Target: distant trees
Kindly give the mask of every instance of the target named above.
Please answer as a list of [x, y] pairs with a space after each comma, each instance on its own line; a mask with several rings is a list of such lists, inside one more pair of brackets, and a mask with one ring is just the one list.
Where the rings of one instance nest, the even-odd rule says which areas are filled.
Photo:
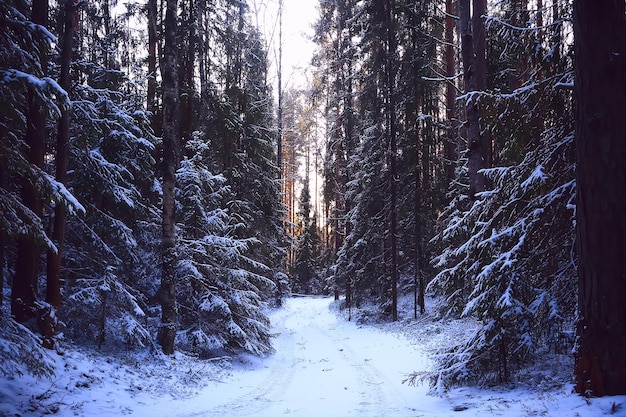
[[[435, 93], [440, 87], [436, 82], [425, 82], [426, 77], [434, 78], [436, 44], [433, 40], [437, 30], [432, 19], [433, 2], [383, 1], [369, 2], [339, 2], [336, 7], [324, 1], [316, 36], [320, 51], [316, 60], [319, 78], [329, 89], [319, 92], [326, 96], [327, 139], [325, 175], [325, 202], [335, 208], [329, 215], [336, 256], [330, 279], [335, 287], [346, 292], [346, 305], [361, 305], [363, 301], [373, 300], [392, 319], [397, 318], [397, 293], [402, 290], [414, 288], [416, 309], [424, 298], [418, 296], [427, 268], [427, 252], [423, 243], [428, 241], [435, 214], [431, 204], [444, 190], [432, 180], [434, 173], [443, 168], [443, 158], [435, 159], [438, 113]], [[408, 270], [415, 270], [414, 279], [408, 279]]]
[[306, 165], [306, 173], [299, 202], [300, 211], [298, 216], [299, 220], [299, 235], [297, 239], [296, 244], [294, 264], [292, 272], [292, 290], [299, 293], [310, 294], [319, 294], [324, 292], [324, 286], [320, 276], [320, 268], [319, 263], [321, 252], [321, 240], [318, 232], [316, 215], [312, 213], [310, 183], [309, 166], [309, 151], [307, 148]]

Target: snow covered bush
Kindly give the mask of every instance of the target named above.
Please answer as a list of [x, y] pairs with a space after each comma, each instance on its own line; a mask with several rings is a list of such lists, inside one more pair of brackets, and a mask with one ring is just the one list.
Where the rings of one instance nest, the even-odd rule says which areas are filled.
[[269, 320], [263, 312], [264, 304], [263, 293], [269, 288], [274, 288], [274, 283], [265, 277], [250, 271], [268, 268], [245, 256], [252, 246], [259, 243], [254, 239], [239, 239], [233, 236], [234, 229], [241, 225], [232, 223], [233, 217], [223, 206], [225, 197], [230, 195], [223, 176], [211, 174], [205, 163], [210, 154], [210, 147], [198, 135], [186, 144], [189, 156], [184, 158], [177, 173], [181, 217], [179, 221], [179, 255], [178, 270], [179, 280], [180, 330], [177, 337], [179, 347], [203, 356], [211, 356], [221, 352], [242, 349], [255, 354], [271, 352]]
[[23, 325], [8, 317], [9, 312], [4, 309], [2, 310], [3, 319], [0, 323], [0, 375], [6, 378], [11, 378], [22, 375], [26, 372], [38, 377], [51, 377], [54, 373], [54, 362], [49, 355], [49, 351], [42, 347], [42, 338], [40, 334], [35, 333]]
[[73, 280], [67, 291], [70, 295], [65, 302], [61, 311], [64, 317], [71, 319], [71, 325], [64, 330], [73, 340], [82, 343], [95, 343], [100, 349], [103, 345], [129, 348], [150, 346], [151, 338], [146, 319], [146, 300], [137, 291], [126, 285], [115, 274], [114, 268], [110, 268], [104, 276], [85, 278]]

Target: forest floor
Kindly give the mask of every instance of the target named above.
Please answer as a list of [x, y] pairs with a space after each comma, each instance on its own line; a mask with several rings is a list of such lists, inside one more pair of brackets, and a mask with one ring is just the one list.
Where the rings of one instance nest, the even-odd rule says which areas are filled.
[[248, 416], [263, 417], [295, 416], [300, 417], [463, 417], [486, 416], [525, 417], [536, 416], [599, 417], [605, 415], [626, 416], [626, 396], [591, 399], [584, 399], [574, 394], [564, 364], [553, 364], [531, 383], [519, 383], [514, 386], [489, 388], [465, 387], [454, 389], [441, 396], [429, 396], [427, 384], [411, 386], [403, 382], [410, 373], [429, 370], [429, 352], [469, 331], [465, 324], [452, 321], [443, 326], [426, 318], [417, 320], [406, 319], [390, 324], [358, 324], [359, 320], [345, 321], [346, 310], [340, 311], [330, 298], [293, 298], [286, 300], [284, 307], [271, 313], [275, 335], [274, 344], [276, 353], [263, 358], [242, 356], [204, 361], [181, 354], [165, 357], [148, 353], [126, 353], [111, 357], [69, 348], [62, 355], [54, 354], [56, 377], [38, 380], [28, 375], [13, 379], [0, 379], [0, 416], [97, 416], [238, 417]]

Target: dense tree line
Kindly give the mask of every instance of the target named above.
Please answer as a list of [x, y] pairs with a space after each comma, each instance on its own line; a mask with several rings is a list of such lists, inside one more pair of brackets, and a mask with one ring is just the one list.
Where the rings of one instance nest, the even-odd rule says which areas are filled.
[[[109, 348], [159, 345], [166, 354], [180, 349], [200, 355], [213, 355], [226, 350], [243, 349], [257, 354], [271, 351], [269, 323], [262, 308], [277, 298], [285, 243], [276, 158], [276, 134], [272, 93], [268, 80], [268, 62], [264, 42], [245, 2], [224, 0], [179, 0], [120, 3], [113, 0], [89, 1], [10, 0], [0, 3], [0, 140], [0, 262], [3, 288], [2, 337], [14, 343], [0, 352], [4, 363], [27, 362], [37, 373], [46, 371], [25, 355], [40, 341], [52, 348], [60, 334], [74, 341]], [[14, 367], [2, 367], [9, 374]]]
[[[425, 312], [424, 294], [427, 289], [435, 304], [427, 309], [442, 318], [468, 317], [477, 320], [478, 330], [449, 350], [439, 352], [433, 372], [412, 377], [429, 380], [436, 391], [465, 382], [508, 382], [533, 361], [553, 353], [568, 353], [573, 347], [577, 314], [584, 319], [579, 327], [589, 332], [586, 319], [617, 321], [623, 309], [605, 311], [600, 305], [607, 300], [593, 289], [599, 279], [593, 266], [584, 266], [588, 280], [579, 283], [590, 292], [581, 299], [584, 309], [577, 313], [578, 292], [576, 232], [577, 198], [575, 136], [573, 10], [571, 2], [556, 0], [506, 0], [492, 4], [482, 0], [415, 1], [411, 0], [319, 1], [320, 17], [316, 27], [317, 56], [314, 60], [318, 79], [313, 87], [326, 121], [324, 163], [326, 222], [330, 236], [327, 279], [330, 287], [344, 294], [347, 309], [370, 302], [388, 319], [398, 320], [398, 295], [413, 293], [414, 316]], [[579, 391], [585, 393], [586, 377], [610, 371], [612, 383], [624, 378], [623, 363], [611, 350], [600, 350], [593, 340], [609, 345], [608, 334], [621, 325], [602, 324], [603, 333], [582, 344], [586, 356], [578, 359]], [[591, 62], [607, 60], [609, 48], [621, 57], [622, 37], [615, 35], [603, 57], [591, 53]], [[609, 79], [624, 89], [612, 62], [605, 76], [587, 74], [587, 80]], [[604, 14], [590, 12], [588, 24], [601, 28]], [[586, 31], [584, 23], [578, 36], [589, 35], [589, 42], [611, 35]], [[590, 99], [607, 101], [608, 91], [583, 83], [582, 88], [607, 93]], [[606, 212], [593, 197], [584, 212]], [[598, 175], [620, 188], [619, 173]], [[602, 273], [622, 277], [621, 269], [613, 263]], [[606, 4], [606, 13], [623, 17], [623, 3], [614, 10]], [[598, 233], [585, 213], [584, 233]], [[612, 251], [595, 246], [596, 253], [613, 253], [616, 261], [624, 258]], [[601, 395], [607, 387], [597, 384], [587, 391]], [[611, 188], [617, 208], [624, 195]], [[579, 115], [596, 114], [590, 107], [580, 106]], [[607, 143], [605, 150], [624, 147]], [[608, 166], [603, 161], [583, 166]], [[619, 32], [624, 24], [608, 25]], [[588, 157], [579, 150], [579, 161]], [[612, 125], [620, 136], [623, 128]], [[623, 244], [611, 241], [615, 250]], [[624, 285], [613, 281], [614, 290]], [[605, 104], [615, 110], [622, 105]]]
[[[440, 319], [464, 317], [477, 321], [477, 331], [436, 356], [434, 370], [411, 378], [428, 380], [436, 391], [465, 382], [508, 382], [536, 359], [572, 351], [577, 318], [576, 372], [578, 392], [594, 395], [624, 392], [623, 325], [623, 150], [621, 121], [624, 87], [624, 3], [556, 0], [320, 0], [316, 36], [315, 76], [309, 92], [282, 92], [280, 68], [277, 119], [268, 78], [267, 51], [244, 0], [177, 0], [118, 3], [114, 1], [7, 0], [0, 3], [0, 260], [2, 299], [2, 371], [10, 376], [24, 363], [37, 374], [50, 373], [40, 346], [53, 347], [61, 334], [75, 342], [109, 348], [158, 345], [167, 354], [179, 348], [205, 357], [236, 348], [259, 354], [271, 351], [269, 324], [262, 307], [287, 292], [343, 294], [347, 310], [372, 305], [385, 319], [400, 320], [399, 300], [412, 294], [414, 318], [428, 311]], [[312, 184], [321, 172], [322, 208]]]

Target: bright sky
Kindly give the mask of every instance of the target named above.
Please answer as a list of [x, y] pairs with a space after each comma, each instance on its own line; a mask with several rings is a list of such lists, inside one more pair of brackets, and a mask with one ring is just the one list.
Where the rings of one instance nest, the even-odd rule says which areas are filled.
[[[282, 63], [282, 87], [283, 91], [291, 89], [306, 89], [312, 77], [312, 73], [310, 65], [316, 47], [312, 40], [314, 33], [313, 27], [319, 18], [318, 6], [319, 0], [283, 0]], [[276, 100], [278, 96], [278, 79], [277, 75], [279, 50], [279, 27], [278, 20], [279, 0], [252, 0], [250, 4], [252, 13], [256, 13], [259, 28], [264, 35], [268, 45], [268, 58], [270, 63], [269, 78]], [[311, 188], [317, 190], [313, 197], [314, 208], [319, 214], [318, 205], [321, 200], [321, 188], [322, 181], [319, 176], [313, 176]], [[300, 196], [300, 189], [298, 184], [295, 196]], [[304, 169], [303, 165], [299, 165], [301, 169]], [[304, 177], [304, 172], [299, 173]]]
[[[283, 89], [298, 88], [305, 86], [307, 81], [307, 73], [315, 48], [312, 39], [314, 32], [313, 26], [318, 18], [318, 0], [283, 0], [283, 30], [282, 39], [283, 43], [282, 60], [283, 75], [282, 79]], [[252, 12], [257, 11], [258, 15], [258, 23], [269, 45], [270, 73], [271, 80], [277, 90], [277, 75], [279, 47], [279, 31], [278, 18], [279, 0], [252, 0], [251, 5]]]

